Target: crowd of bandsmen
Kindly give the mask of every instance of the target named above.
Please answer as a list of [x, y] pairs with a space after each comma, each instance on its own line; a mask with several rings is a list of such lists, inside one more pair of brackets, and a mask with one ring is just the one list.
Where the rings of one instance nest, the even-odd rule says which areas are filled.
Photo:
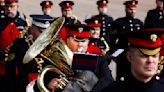
[[[21, 14], [18, 10], [19, 6], [19, 0], [0, 0], [0, 92], [47, 92], [45, 89], [53, 92], [63, 91], [64, 92], [91, 92], [89, 91], [98, 92], [164, 92], [164, 71], [162, 70], [164, 61], [163, 55], [164, 55], [163, 45], [164, 39], [164, 9], [163, 0], [156, 0], [156, 8], [148, 11], [147, 15], [144, 22], [139, 19], [135, 18], [136, 9], [139, 2], [140, 1], [134, 0], [123, 1], [123, 5], [125, 5], [125, 10], [126, 16], [118, 18], [114, 20], [111, 16], [107, 15], [107, 7], [110, 2], [107, 0], [99, 0], [96, 2], [99, 15], [94, 15], [90, 18], [84, 20], [85, 24], [82, 24], [77, 17], [72, 14], [74, 3], [73, 1], [66, 0], [59, 3], [62, 13], [61, 17], [55, 18], [51, 16], [51, 10], [53, 7], [53, 2], [49, 0], [42, 1], [40, 5], [44, 14], [31, 14], [32, 22], [29, 22], [25, 14]], [[57, 36], [39, 54], [30, 61], [24, 61], [25, 55], [28, 50], [40, 34], [60, 22], [64, 17], [64, 22]], [[43, 83], [38, 80], [44, 69], [48, 69], [51, 65], [57, 67], [64, 73], [69, 82], [66, 86], [62, 81], [63, 76], [54, 70], [48, 71], [44, 76]], [[113, 79], [111, 71], [108, 66], [111, 62], [115, 62], [117, 66], [116, 73], [116, 80]], [[43, 84], [46, 89], [42, 88]], [[41, 45], [45, 43], [38, 43]], [[45, 37], [46, 40], [49, 37]], [[40, 49], [39, 47], [34, 49]]]

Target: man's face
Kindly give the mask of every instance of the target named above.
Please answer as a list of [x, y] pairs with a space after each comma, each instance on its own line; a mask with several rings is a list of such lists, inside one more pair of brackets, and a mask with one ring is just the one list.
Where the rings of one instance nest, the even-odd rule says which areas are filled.
[[128, 60], [131, 64], [131, 69], [132, 73], [135, 77], [137, 76], [139, 78], [146, 78], [144, 79], [152, 77], [156, 74], [158, 68], [159, 58], [159, 53], [156, 54], [152, 56], [148, 56], [143, 54], [138, 50], [140, 49], [134, 48], [133, 48], [127, 52], [127, 58]]
[[67, 17], [71, 17], [72, 15], [72, 9], [63, 9], [62, 12], [62, 16]]
[[159, 0], [156, 0], [156, 2], [157, 8], [162, 9], [163, 9], [163, 1]]
[[87, 39], [84, 41], [77, 41], [72, 37], [68, 37], [67, 40], [66, 45], [67, 43], [68, 48], [69, 47], [72, 52], [83, 52], [83, 53], [87, 51], [88, 46], [89, 42], [89, 40]]
[[52, 14], [51, 13], [51, 8], [43, 8], [42, 11], [43, 9], [43, 14], [48, 15]]
[[16, 16], [18, 9], [18, 3], [13, 3], [15, 4], [9, 4], [5, 5], [5, 14], [9, 17], [14, 18]]
[[131, 7], [133, 8], [126, 8], [126, 14], [129, 16], [134, 17], [136, 12], [136, 7]]
[[100, 27], [94, 27], [94, 30], [91, 30], [90, 35], [91, 38], [99, 38], [100, 34]]
[[98, 7], [98, 10], [100, 14], [107, 14], [107, 6], [101, 6], [103, 7]]

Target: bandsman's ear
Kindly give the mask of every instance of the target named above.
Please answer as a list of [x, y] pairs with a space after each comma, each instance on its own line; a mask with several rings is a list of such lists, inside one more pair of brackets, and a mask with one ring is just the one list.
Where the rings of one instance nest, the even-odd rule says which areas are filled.
[[130, 51], [127, 51], [126, 56], [127, 60], [131, 63], [132, 59], [132, 56]]

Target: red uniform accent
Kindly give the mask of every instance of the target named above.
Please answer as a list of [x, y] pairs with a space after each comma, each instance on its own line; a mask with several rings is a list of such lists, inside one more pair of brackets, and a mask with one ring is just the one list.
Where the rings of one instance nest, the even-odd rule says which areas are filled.
[[127, 7], [131, 8], [136, 7], [136, 5], [127, 5]]
[[90, 26], [95, 27], [101, 27], [102, 26], [100, 22], [100, 19], [96, 18], [92, 17], [94, 18], [86, 19], [85, 22], [86, 23]]
[[152, 40], [148, 39], [132, 38], [128, 38], [128, 44], [129, 42], [131, 46], [132, 45], [144, 47], [154, 48], [155, 47], [160, 47], [162, 44], [162, 42], [160, 38], [156, 38], [158, 39], [154, 42]]
[[62, 39], [62, 40], [66, 42], [67, 37], [67, 33], [66, 28], [67, 27], [63, 26], [60, 31], [59, 34]]
[[101, 7], [106, 6], [108, 6], [108, 0], [99, 0], [98, 2], [97, 0], [97, 5]]
[[123, 4], [128, 8], [130, 8], [137, 7], [138, 1], [136, 0], [127, 0], [129, 1], [125, 1]]
[[0, 76], [3, 75], [5, 75], [5, 72], [6, 64], [2, 63], [0, 63]]
[[85, 31], [81, 32], [70, 30], [69, 31], [69, 35], [74, 36], [75, 36], [83, 38], [88, 38], [90, 34], [89, 32]]
[[28, 76], [29, 82], [30, 82], [37, 79], [38, 75], [38, 73], [29, 73]]
[[[6, 48], [7, 50], [7, 48], [19, 35], [19, 31], [14, 23], [10, 23], [0, 34], [0, 49], [4, 51]], [[5, 70], [6, 64], [2, 63], [0, 63], [0, 75], [5, 75]]]
[[59, 6], [64, 9], [71, 8], [73, 7], [74, 3], [73, 1], [61, 1], [63, 2], [59, 3]]
[[[163, 43], [160, 53], [161, 56], [164, 56], [164, 45]], [[161, 37], [162, 42], [164, 43], [164, 34], [162, 34]]]
[[1, 50], [5, 50], [16, 38], [18, 38], [19, 35], [19, 31], [14, 23], [10, 23], [0, 34], [0, 48]]
[[88, 53], [93, 54], [97, 54], [101, 55], [102, 53], [100, 49], [99, 50], [98, 46], [95, 46], [97, 45], [90, 43], [92, 44], [89, 44], [87, 51]]
[[51, 1], [45, 0], [47, 1], [43, 1], [40, 3], [40, 7], [41, 6], [44, 8], [51, 8], [53, 4]]
[[85, 24], [67, 24], [66, 27], [68, 29], [66, 29], [68, 33], [66, 33], [70, 35], [70, 36], [84, 38], [89, 38], [90, 36], [90, 30], [94, 28], [90, 26]]
[[18, 2], [18, 0], [5, 0], [5, 2]]

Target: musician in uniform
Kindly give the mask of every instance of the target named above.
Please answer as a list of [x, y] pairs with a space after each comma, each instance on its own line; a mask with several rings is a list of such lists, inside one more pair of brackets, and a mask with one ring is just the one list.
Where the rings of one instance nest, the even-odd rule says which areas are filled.
[[91, 26], [94, 27], [94, 30], [91, 30], [90, 36], [90, 40], [88, 50], [88, 52], [92, 52], [95, 51], [93, 52], [98, 51], [94, 54], [101, 54], [106, 55], [106, 52], [109, 51], [109, 47], [107, 43], [104, 38], [105, 37], [100, 37], [101, 27], [102, 26], [99, 19], [93, 18], [89, 18], [91, 19], [86, 19], [85, 22], [88, 23], [86, 24]]
[[139, 30], [143, 29], [143, 22], [140, 20], [136, 18], [135, 17], [136, 10], [138, 2], [139, 1], [133, 0], [129, 0], [122, 3], [125, 5], [125, 9], [126, 15], [125, 17], [122, 17], [115, 20], [112, 25], [111, 38], [111, 52], [113, 53], [117, 52], [117, 55], [114, 57], [117, 57], [116, 63], [117, 65], [117, 72], [116, 76], [117, 75], [116, 79], [120, 79], [122, 76], [127, 75], [126, 73], [127, 69], [125, 69], [125, 65], [126, 66], [130, 63], [128, 62], [127, 61], [125, 57], [124, 59], [126, 51], [125, 47], [126, 48], [128, 44], [127, 42], [127, 38], [123, 37], [121, 37], [115, 36], [118, 34], [122, 32], [133, 31], [141, 31]]
[[61, 38], [65, 41], [66, 41], [66, 36], [65, 25], [68, 24], [81, 24], [81, 23], [75, 15], [73, 15], [73, 10], [74, 2], [72, 1], [61, 1], [59, 4], [59, 5], [61, 8], [62, 17], [66, 18], [65, 19], [65, 21], [64, 25], [61, 30], [59, 34], [60, 34]]
[[148, 11], [147, 14], [146, 18], [145, 19], [144, 27], [147, 28], [164, 28], [164, 11], [163, 4], [163, 0], [156, 0], [156, 8]]
[[[0, 73], [1, 73], [0, 75], [2, 78], [5, 74], [5, 70], [6, 64], [5, 64], [7, 60], [8, 56], [8, 52], [12, 43], [15, 39], [19, 37], [20, 32], [24, 29], [25, 26], [27, 26], [27, 24], [25, 20], [20, 17], [20, 12], [18, 10], [19, 5], [17, 4], [19, 3], [18, 0], [6, 0], [4, 1], [5, 5], [4, 7], [5, 11], [4, 17], [5, 18], [1, 19], [0, 24], [0, 48], [1, 54], [0, 58], [1, 56], [0, 71], [1, 69]], [[5, 82], [1, 82], [0, 84], [2, 85], [0, 89], [1, 92], [7, 92], [2, 90], [6, 88], [7, 87], [4, 87], [6, 83], [5, 78], [1, 79], [5, 81]]]
[[32, 19], [32, 24], [29, 28], [28, 32], [29, 32], [27, 36], [23, 38], [17, 38], [13, 43], [9, 52], [9, 57], [8, 61], [6, 65], [6, 77], [8, 81], [8, 87], [7, 92], [25, 92], [27, 84], [35, 78], [35, 80], [37, 76], [35, 76], [34, 72], [38, 72], [37, 65], [35, 61], [31, 62], [33, 64], [27, 65], [23, 64], [23, 58], [25, 54], [28, 49], [32, 44], [35, 39], [47, 28], [50, 26], [50, 22], [48, 21], [52, 21], [55, 20], [51, 17], [47, 15], [38, 15], [34, 14], [36, 15], [30, 15], [30, 16]]
[[45, 0], [41, 2], [40, 5], [42, 9], [43, 14], [46, 15], [51, 15], [51, 11], [53, 4], [53, 2], [49, 0]]
[[104, 37], [108, 44], [109, 46], [110, 44], [110, 36], [109, 32], [110, 34], [111, 25], [113, 21], [113, 18], [111, 16], [107, 15], [108, 0], [98, 0], [97, 3], [98, 8], [97, 6], [99, 14], [97, 15], [92, 16], [95, 17], [101, 20], [101, 24], [102, 24], [101, 28], [100, 37]]
[[163, 43], [162, 42], [159, 35], [162, 34], [159, 32], [164, 32], [164, 31], [154, 30], [150, 29], [146, 29], [141, 31], [128, 33], [126, 36], [127, 36], [129, 45], [128, 46], [128, 50], [126, 56], [127, 58], [130, 63], [130, 75], [121, 80], [119, 80], [115, 82], [102, 91], [103, 92], [163, 92], [164, 90], [164, 79], [161, 77], [157, 76], [158, 65], [160, 62], [160, 50]]
[[[68, 24], [70, 25], [66, 25], [67, 31], [67, 38], [66, 42], [65, 42], [59, 38], [60, 39], [55, 38], [57, 39], [51, 45], [53, 46], [47, 47], [43, 52], [43, 56], [44, 54], [47, 58], [51, 59], [51, 61], [55, 63], [56, 67], [58, 67], [62, 72], [66, 74], [66, 76], [71, 78], [69, 83], [68, 84], [63, 90], [65, 92], [71, 92], [76, 91], [80, 92], [85, 91], [91, 91], [94, 86], [95, 91], [97, 91], [101, 89], [106, 86], [113, 81], [113, 79], [111, 73], [111, 72], [108, 66], [108, 61], [107, 63], [106, 58], [102, 58], [98, 61], [102, 61], [100, 60], [104, 61], [100, 63], [99, 64], [97, 67], [98, 70], [94, 73], [90, 71], [82, 71], [80, 70], [75, 72], [75, 71], [71, 69], [73, 60], [73, 55], [76, 53], [74, 52], [85, 53], [87, 52], [88, 45], [89, 43], [90, 29], [94, 29], [93, 28], [87, 25], [83, 24]], [[58, 82], [59, 74], [57, 77], [56, 74], [51, 72], [51, 74], [46, 75], [45, 73], [44, 78], [44, 82], [43, 82], [46, 88], [50, 90], [58, 90], [59, 85], [57, 84], [61, 84], [59, 80]], [[39, 91], [37, 90], [43, 91], [43, 88], [40, 88], [40, 86], [38, 90], [38, 85], [44, 85], [40, 82], [37, 78], [37, 82], [35, 82], [34, 90], [37, 92]]]
[[[162, 0], [156, 0], [156, 8], [154, 9], [152, 9], [147, 12], [147, 17], [146, 15], [144, 27], [147, 28], [164, 28], [164, 7], [163, 9], [164, 2], [163, 4], [164, 1]], [[163, 56], [164, 56], [164, 47], [163, 45], [161, 51], [160, 55]], [[164, 76], [164, 70], [161, 71], [161, 76]], [[162, 37], [162, 41], [164, 41], [164, 36], [162, 33], [161, 39]], [[162, 63], [161, 63], [162, 65], [164, 64]]]

